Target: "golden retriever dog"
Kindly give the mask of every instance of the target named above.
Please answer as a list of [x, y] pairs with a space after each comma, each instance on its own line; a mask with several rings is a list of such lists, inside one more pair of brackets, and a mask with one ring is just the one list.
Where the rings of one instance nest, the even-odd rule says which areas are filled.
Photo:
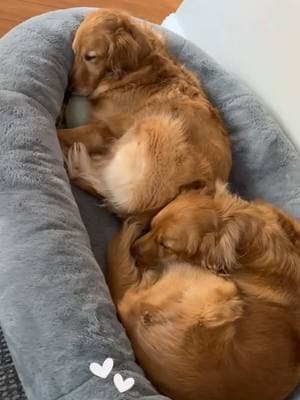
[[123, 12], [101, 9], [86, 16], [76, 33], [73, 43], [75, 58], [70, 80], [70, 84], [76, 92], [87, 96], [91, 104], [91, 119], [89, 124], [73, 129], [59, 130], [58, 134], [61, 145], [65, 154], [69, 174], [74, 183], [97, 196], [103, 197], [117, 214], [124, 215], [140, 213], [161, 208], [183, 190], [190, 187], [203, 187], [211, 185], [217, 178], [226, 182], [231, 166], [231, 153], [229, 139], [218, 112], [210, 103], [195, 75], [174, 59], [168, 50], [162, 36], [145, 24], [134, 19]]
[[293, 297], [295, 293], [300, 294], [300, 223], [283, 211], [266, 202], [258, 201], [249, 202], [229, 193], [224, 185], [217, 182], [215, 191], [213, 195], [200, 193], [196, 190], [183, 193], [165, 207], [152, 219], [150, 230], [135, 242], [133, 249], [138, 260], [143, 265], [150, 265], [159, 261], [182, 260], [198, 265], [209, 265], [217, 272], [234, 273], [234, 276], [247, 275], [247, 279], [254, 279], [258, 285], [260, 279], [266, 280], [284, 296]]
[[[256, 275], [273, 275], [274, 284], [252, 287], [240, 284], [248, 278], [226, 279], [207, 270], [181, 261], [172, 261], [162, 268], [154, 263], [160, 258], [157, 254], [151, 263], [153, 270], [137, 266], [130, 249], [141, 232], [139, 224], [126, 221], [121, 231], [110, 244], [108, 254], [108, 284], [121, 321], [125, 327], [135, 352], [136, 357], [148, 377], [160, 392], [175, 400], [284, 400], [300, 380], [299, 320], [299, 273], [296, 268], [296, 235], [293, 224], [283, 216], [266, 207], [265, 212], [270, 214], [271, 224], [280, 237], [275, 245], [285, 240], [290, 252], [284, 265], [278, 265], [275, 257], [284, 257], [284, 245], [277, 248], [277, 256], [267, 256], [272, 247], [266, 244], [269, 240], [267, 231], [264, 244], [258, 243], [253, 251], [254, 257], [262, 259]], [[168, 234], [158, 240], [176, 241], [179, 230], [187, 247], [193, 241], [186, 238], [191, 232], [192, 238], [212, 233], [219, 223], [226, 230], [226, 223], [230, 224], [231, 212], [226, 206], [218, 211], [207, 199], [207, 204], [198, 203], [205, 228], [194, 231], [202, 219], [180, 219], [186, 214], [180, 207], [172, 217], [176, 217]], [[233, 229], [229, 242], [238, 238]], [[254, 224], [248, 226], [250, 235], [255, 229]], [[231, 270], [238, 260], [231, 258]], [[266, 246], [266, 250], [261, 251], [261, 246]], [[224, 262], [229, 262], [225, 253]], [[264, 230], [268, 222], [261, 225]], [[224, 220], [219, 222], [223, 212]], [[240, 224], [238, 230], [244, 231]], [[291, 292], [285, 292], [288, 286]], [[218, 262], [222, 261], [221, 254]]]

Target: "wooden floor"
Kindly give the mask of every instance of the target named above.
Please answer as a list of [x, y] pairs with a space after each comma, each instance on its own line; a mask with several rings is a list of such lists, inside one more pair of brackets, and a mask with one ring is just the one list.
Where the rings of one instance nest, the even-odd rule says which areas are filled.
[[159, 23], [169, 14], [175, 11], [181, 2], [181, 0], [0, 0], [0, 37], [13, 27], [26, 19], [39, 14], [54, 10], [63, 8], [87, 6], [88, 7], [111, 7], [123, 9], [138, 17], [157, 23]]

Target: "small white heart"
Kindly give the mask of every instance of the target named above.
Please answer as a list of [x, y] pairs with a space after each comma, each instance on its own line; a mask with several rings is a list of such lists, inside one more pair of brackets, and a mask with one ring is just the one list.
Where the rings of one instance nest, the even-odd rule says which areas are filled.
[[130, 377], [131, 378], [123, 379], [123, 377], [118, 373], [114, 375], [114, 379], [113, 377], [115, 387], [117, 388], [120, 393], [127, 391], [133, 387], [134, 383], [135, 383], [134, 378]]
[[95, 362], [91, 363], [89, 367], [90, 370], [94, 375], [104, 379], [107, 378], [111, 371], [112, 371], [114, 362], [112, 358], [106, 358], [102, 365], [99, 364]]

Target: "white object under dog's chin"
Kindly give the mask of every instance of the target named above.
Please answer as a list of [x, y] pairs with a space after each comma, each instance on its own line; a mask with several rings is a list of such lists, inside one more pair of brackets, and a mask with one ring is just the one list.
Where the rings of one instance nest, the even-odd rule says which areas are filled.
[[91, 109], [89, 100], [86, 97], [75, 94], [73, 94], [70, 98], [66, 107], [65, 114], [66, 128], [74, 128], [83, 125], [87, 124], [90, 118], [90, 113]]

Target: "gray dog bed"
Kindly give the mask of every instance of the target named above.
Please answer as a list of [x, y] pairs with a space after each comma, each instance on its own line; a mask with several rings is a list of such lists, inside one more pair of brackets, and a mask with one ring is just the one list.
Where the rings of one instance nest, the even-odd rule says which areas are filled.
[[[93, 198], [77, 189], [71, 191], [56, 136], [55, 121], [60, 109], [72, 60], [71, 41], [72, 33], [87, 9], [73, 9], [50, 13], [32, 19], [17, 27], [0, 40], [0, 281], [0, 323], [26, 394], [29, 400], [69, 400], [162, 399], [147, 380], [136, 363], [130, 344], [116, 316], [103, 275], [106, 245], [118, 226], [118, 221]], [[233, 188], [246, 198], [263, 198], [274, 202], [300, 218], [300, 157], [279, 126], [246, 88], [226, 73], [200, 50], [180, 37], [166, 31], [170, 48], [176, 57], [199, 74], [210, 98], [221, 111], [231, 135], [234, 165], [231, 180]], [[15, 386], [15, 393], [11, 396], [11, 385], [18, 384], [8, 355], [10, 368], [0, 370], [3, 375], [10, 370], [10, 384], [0, 375], [0, 399], [22, 399], [22, 391]], [[95, 376], [88, 370], [91, 362], [102, 364], [108, 356], [114, 360], [113, 370], [106, 379]], [[120, 394], [113, 382], [113, 376], [118, 373], [124, 378], [135, 378], [134, 387]], [[3, 392], [3, 382], [9, 387]], [[4, 349], [5, 344], [1, 339], [0, 344]]]

